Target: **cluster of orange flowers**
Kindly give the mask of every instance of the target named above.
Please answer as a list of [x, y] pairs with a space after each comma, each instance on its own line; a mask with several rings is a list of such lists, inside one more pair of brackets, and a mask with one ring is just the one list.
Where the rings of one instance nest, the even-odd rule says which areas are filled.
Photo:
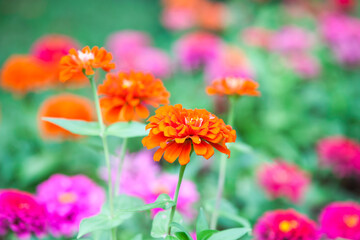
[[149, 119], [149, 123], [145, 129], [151, 129], [148, 136], [143, 139], [142, 144], [149, 149], [160, 147], [156, 152], [154, 156], [154, 161], [159, 161], [163, 154], [166, 161], [172, 163], [178, 158], [180, 164], [185, 166], [190, 160], [190, 155], [192, 148], [196, 154], [208, 159], [214, 154], [214, 148], [230, 156], [230, 152], [225, 144], [229, 142], [235, 142], [236, 136], [235, 130], [232, 129], [231, 126], [227, 125], [220, 119], [206, 110], [202, 109], [189, 110], [184, 108], [180, 104], [173, 106], [165, 106], [156, 110], [156, 114]]
[[252, 80], [244, 78], [232, 77], [224, 77], [226, 78], [221, 78], [213, 81], [211, 85], [206, 88], [206, 92], [210, 95], [233, 95], [240, 96], [245, 95], [256, 96], [260, 96], [260, 92], [256, 89], [260, 86], [259, 85], [258, 83]]

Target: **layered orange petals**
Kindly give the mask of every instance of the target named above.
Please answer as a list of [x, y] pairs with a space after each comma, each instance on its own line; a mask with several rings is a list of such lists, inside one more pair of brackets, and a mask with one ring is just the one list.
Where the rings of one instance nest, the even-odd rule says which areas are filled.
[[145, 119], [150, 115], [146, 105], [150, 105], [154, 107], [158, 107], [169, 103], [169, 93], [165, 88], [161, 80], [156, 78], [150, 74], [139, 72], [131, 72], [129, 73], [121, 72], [117, 74], [107, 74], [106, 79], [103, 84], [99, 85], [98, 90], [98, 94], [101, 96], [100, 103], [104, 118], [107, 123], [113, 123], [119, 121], [127, 121]]
[[231, 95], [240, 96], [245, 95], [256, 96], [260, 96], [260, 92], [257, 90], [259, 86], [260, 85], [256, 82], [252, 80], [244, 78], [236, 77], [227, 77], [219, 79], [213, 81], [211, 85], [206, 88], [206, 92], [210, 95]]
[[236, 137], [236, 133], [231, 126], [227, 125], [220, 119], [206, 110], [202, 109], [189, 110], [184, 108], [179, 104], [173, 106], [165, 106], [156, 110], [156, 114], [150, 118], [146, 129], [150, 129], [149, 135], [142, 140], [143, 145], [149, 149], [160, 147], [154, 155], [154, 160], [159, 161], [163, 155], [165, 160], [172, 163], [178, 158], [180, 165], [186, 165], [190, 160], [190, 154], [192, 150], [198, 155], [208, 159], [214, 154], [214, 148], [226, 154], [230, 157], [230, 151], [225, 144], [231, 142], [235, 142]]
[[85, 73], [85, 75], [93, 75], [96, 68], [101, 68], [105, 71], [109, 71], [115, 68], [115, 64], [111, 62], [113, 56], [103, 48], [99, 48], [96, 46], [91, 49], [87, 46], [80, 50], [76, 51], [75, 49], [70, 49], [69, 54], [63, 57], [60, 62], [60, 81], [66, 81], [70, 79], [79, 74]]
[[52, 77], [52, 73], [46, 66], [43, 62], [31, 56], [23, 55], [14, 55], [9, 58], [5, 63], [2, 69], [1, 74], [1, 84], [2, 88], [17, 94], [24, 94], [28, 92], [33, 91], [44, 89], [48, 84]]
[[62, 128], [51, 123], [45, 121], [40, 118], [45, 117], [50, 117], [72, 119], [87, 121], [92, 121], [94, 115], [92, 102], [86, 98], [79, 96], [71, 94], [61, 94], [59, 95], [53, 96], [45, 100], [39, 110], [39, 128], [43, 137], [47, 139], [69, 139], [79, 138], [80, 136], [72, 133]]

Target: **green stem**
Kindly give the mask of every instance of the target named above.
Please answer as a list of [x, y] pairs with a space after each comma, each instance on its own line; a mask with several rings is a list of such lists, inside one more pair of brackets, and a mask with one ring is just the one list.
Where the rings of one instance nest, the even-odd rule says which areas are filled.
[[[216, 229], [218, 217], [219, 217], [219, 211], [225, 183], [226, 175], [227, 156], [223, 153], [220, 159], [220, 165], [218, 183], [216, 199], [214, 210], [211, 219], [210, 228], [212, 229]], [[234, 121], [235, 103], [237, 99], [237, 98], [233, 96], [232, 95], [229, 99], [229, 104], [228, 121], [228, 125], [232, 126]]]
[[169, 219], [168, 226], [168, 235], [171, 235], [171, 228], [170, 224], [172, 223], [175, 213], [177, 205], [178, 197], [181, 184], [183, 177], [185, 171], [186, 165], [181, 165], [177, 186], [175, 193], [174, 198], [175, 205], [172, 207]]
[[[110, 162], [109, 151], [107, 141], [107, 137], [105, 131], [105, 126], [103, 121], [102, 116], [99, 99], [97, 92], [96, 82], [91, 74], [88, 78], [90, 81], [94, 98], [97, 116], [98, 121], [100, 129], [100, 136], [102, 140], [103, 147], [106, 164], [108, 171], [108, 194], [109, 208], [111, 216], [112, 218], [113, 216], [113, 197], [112, 178]], [[112, 240], [116, 240], [116, 228], [112, 229]]]
[[124, 138], [122, 145], [120, 156], [120, 159], [118, 171], [116, 178], [115, 188], [116, 190], [116, 194], [117, 196], [120, 195], [120, 184], [122, 172], [122, 170], [124, 162], [126, 151], [128, 140], [127, 138]]

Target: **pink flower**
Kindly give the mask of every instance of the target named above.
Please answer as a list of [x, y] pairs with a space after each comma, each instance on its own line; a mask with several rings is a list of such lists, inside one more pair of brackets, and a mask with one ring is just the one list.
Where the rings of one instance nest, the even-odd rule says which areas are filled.
[[322, 165], [331, 167], [332, 169], [338, 176], [343, 177], [351, 175], [360, 176], [360, 145], [359, 143], [341, 136], [335, 136], [322, 139], [318, 142], [317, 147], [317, 151], [319, 158], [320, 162]]
[[319, 63], [317, 59], [306, 53], [298, 53], [290, 56], [289, 55], [288, 61], [289, 67], [301, 77], [306, 79], [310, 79], [314, 78], [320, 74], [321, 68]]
[[37, 195], [39, 202], [43, 204], [47, 211], [49, 220], [48, 223], [50, 232], [55, 236], [65, 236], [70, 237], [78, 231], [80, 222], [83, 218], [92, 216], [98, 213], [101, 209], [101, 207], [105, 200], [105, 191], [97, 185], [90, 179], [84, 175], [68, 176], [60, 174], [55, 174], [37, 187]]
[[287, 198], [291, 201], [296, 203], [301, 200], [310, 182], [310, 180], [307, 173], [298, 168], [296, 165], [284, 162], [285, 161], [275, 161], [277, 162], [265, 164], [258, 169], [257, 174], [259, 183], [269, 196], [273, 198], [283, 197]]
[[220, 49], [220, 53], [215, 57], [211, 59], [205, 68], [205, 75], [206, 81], [211, 82], [216, 79], [226, 77], [235, 77], [254, 78], [254, 74], [252, 70], [249, 62], [245, 54], [238, 48], [234, 46], [224, 46]]
[[287, 210], [276, 210], [267, 212], [259, 219], [254, 228], [254, 235], [256, 240], [315, 240], [319, 239], [317, 231], [315, 222], [309, 219], [305, 216], [299, 213], [292, 209]]
[[329, 44], [333, 51], [337, 59], [341, 64], [350, 66], [359, 65], [360, 63], [360, 21], [359, 19], [339, 14], [335, 14], [331, 15], [328, 15], [323, 18], [321, 23], [322, 33], [325, 39]]
[[114, 61], [116, 62], [116, 67], [115, 71], [140, 71], [149, 72], [153, 74], [158, 77], [168, 77], [171, 73], [171, 66], [169, 56], [163, 51], [159, 49], [155, 48], [151, 46], [151, 41], [150, 37], [146, 34], [141, 32], [131, 31], [122, 31], [114, 34], [110, 36], [107, 42], [108, 48], [113, 54]]
[[325, 207], [322, 211], [319, 220], [321, 226], [320, 231], [323, 235], [330, 239], [336, 239], [341, 238], [355, 240], [360, 240], [360, 204], [353, 202], [335, 202]]
[[280, 53], [287, 54], [290, 52], [302, 52], [307, 50], [313, 46], [314, 42], [313, 36], [304, 29], [294, 26], [285, 26], [273, 35], [271, 41], [271, 49]]
[[39, 237], [43, 236], [45, 234], [46, 226], [46, 214], [44, 209], [31, 194], [17, 190], [9, 189], [4, 189], [0, 191], [0, 235], [5, 235], [8, 231], [12, 231], [21, 239], [29, 239], [32, 233]]
[[[159, 166], [156, 162], [153, 161], [153, 153], [150, 151], [145, 149], [137, 153], [126, 154], [121, 175], [120, 189], [120, 193], [137, 197], [143, 199], [145, 203], [153, 203], [160, 194], [165, 193], [173, 197], [177, 185], [178, 175], [176, 174], [161, 173]], [[180, 191], [178, 202], [178, 211], [190, 219], [194, 217], [194, 211], [193, 206], [199, 199], [199, 194], [194, 183], [188, 180], [183, 180]], [[113, 158], [113, 181], [115, 182], [118, 166], [119, 158]], [[102, 178], [107, 179], [107, 175], [104, 168], [101, 173]], [[155, 215], [160, 209], [154, 209], [151, 214]]]
[[269, 49], [271, 44], [272, 31], [265, 28], [259, 27], [247, 27], [240, 35], [240, 39], [250, 46], [262, 48], [267, 49]]
[[43, 37], [37, 40], [33, 45], [31, 49], [31, 55], [47, 63], [54, 64], [58, 65], [62, 57], [68, 54], [71, 48], [79, 49], [80, 47], [76, 41], [70, 37], [64, 35], [56, 34], [51, 34]]
[[195, 25], [196, 23], [196, 19], [192, 10], [186, 9], [169, 8], [163, 10], [162, 18], [162, 22], [165, 27], [172, 30], [183, 30], [188, 29]]
[[222, 42], [220, 38], [215, 35], [205, 32], [194, 32], [184, 36], [176, 42], [175, 49], [175, 53], [178, 59], [180, 65], [184, 71], [191, 71], [199, 69], [205, 66], [210, 63], [213, 59], [218, 58], [221, 50]]

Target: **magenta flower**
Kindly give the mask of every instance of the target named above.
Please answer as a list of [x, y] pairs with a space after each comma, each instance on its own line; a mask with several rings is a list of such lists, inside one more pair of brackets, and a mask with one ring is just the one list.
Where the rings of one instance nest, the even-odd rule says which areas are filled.
[[220, 49], [220, 53], [215, 58], [211, 59], [205, 68], [205, 77], [207, 82], [211, 82], [216, 79], [230, 76], [235, 77], [254, 78], [254, 74], [251, 68], [250, 63], [244, 52], [240, 49], [234, 46], [224, 46]]
[[41, 237], [45, 235], [46, 227], [46, 222], [47, 222], [45, 210], [38, 202], [33, 195], [29, 194], [29, 193], [11, 189], [4, 189], [0, 191], [0, 235], [5, 235], [9, 230], [15, 233], [19, 239], [29, 239], [31, 236], [31, 234], [35, 234], [37, 237]]
[[359, 65], [360, 63], [360, 19], [351, 17], [345, 15], [337, 14], [329, 15], [323, 18], [321, 23], [322, 33], [325, 39], [328, 43], [332, 49], [337, 59], [341, 64], [350, 66]]
[[180, 65], [184, 71], [191, 71], [195, 70], [200, 69], [210, 63], [213, 59], [218, 58], [221, 51], [222, 42], [220, 38], [215, 35], [205, 32], [194, 32], [184, 36], [176, 42], [175, 49], [174, 49]]
[[322, 211], [320, 215], [319, 221], [321, 226], [320, 231], [323, 235], [330, 239], [336, 239], [341, 238], [355, 240], [360, 240], [360, 204], [353, 202], [335, 202], [325, 207]]
[[48, 215], [49, 220], [48, 221], [50, 232], [55, 236], [65, 236], [70, 237], [78, 231], [80, 222], [83, 218], [92, 216], [98, 213], [101, 209], [101, 207], [105, 200], [105, 194], [104, 190], [87, 177], [82, 175], [71, 176], [67, 176], [60, 174], [55, 174], [37, 187], [37, 195], [39, 202], [44, 205]]
[[277, 161], [273, 163], [268, 163], [261, 166], [257, 172], [258, 181], [260, 185], [271, 198], [275, 198], [284, 197], [297, 204], [303, 197], [305, 192], [308, 187], [310, 180], [308, 174], [297, 167], [296, 165], [284, 162], [285, 161]]
[[[137, 153], [126, 154], [121, 175], [120, 189], [120, 193], [137, 197], [143, 199], [145, 203], [153, 203], [160, 194], [165, 193], [173, 197], [175, 192], [178, 178], [178, 174], [161, 173], [159, 165], [153, 161], [153, 153], [150, 151], [145, 149]], [[193, 206], [199, 199], [199, 194], [194, 183], [184, 179], [182, 183], [179, 196], [177, 209], [185, 216], [190, 219], [194, 217], [194, 211]], [[115, 184], [115, 178], [117, 173], [119, 158], [113, 158], [113, 181]], [[103, 179], [107, 180], [107, 175], [105, 169], [102, 169], [100, 174]], [[152, 214], [153, 216], [161, 209], [152, 209]], [[140, 184], [133, 184], [135, 183], [142, 183]]]
[[321, 165], [330, 167], [338, 176], [343, 177], [352, 175], [359, 176], [360, 174], [360, 145], [359, 143], [341, 136], [335, 136], [322, 139], [318, 142], [317, 147], [317, 151]]
[[116, 62], [116, 71], [140, 71], [149, 72], [153, 74], [158, 77], [168, 77], [171, 73], [171, 66], [169, 56], [163, 51], [159, 49], [155, 48], [151, 46], [151, 41], [150, 37], [146, 34], [141, 32], [131, 31], [122, 31], [114, 34], [110, 36], [107, 42], [108, 48], [113, 54], [114, 61]]
[[286, 210], [276, 210], [267, 212], [259, 219], [254, 228], [254, 235], [256, 240], [315, 240], [319, 239], [317, 231], [315, 222], [307, 218], [306, 216], [299, 213], [292, 209]]
[[288, 64], [291, 69], [301, 77], [307, 79], [312, 79], [319, 75], [321, 68], [319, 63], [317, 59], [307, 53], [297, 53], [299, 54], [294, 54], [289, 56], [288, 60], [289, 62]]
[[43, 37], [37, 40], [33, 45], [31, 49], [31, 55], [47, 63], [54, 64], [58, 65], [62, 57], [68, 54], [71, 48], [80, 49], [79, 44], [75, 40], [70, 37], [64, 35], [56, 34], [51, 34]]
[[285, 26], [273, 35], [271, 39], [270, 48], [274, 51], [285, 54], [292, 52], [302, 52], [306, 51], [312, 47], [314, 43], [314, 39], [312, 35], [304, 29], [294, 26]]

